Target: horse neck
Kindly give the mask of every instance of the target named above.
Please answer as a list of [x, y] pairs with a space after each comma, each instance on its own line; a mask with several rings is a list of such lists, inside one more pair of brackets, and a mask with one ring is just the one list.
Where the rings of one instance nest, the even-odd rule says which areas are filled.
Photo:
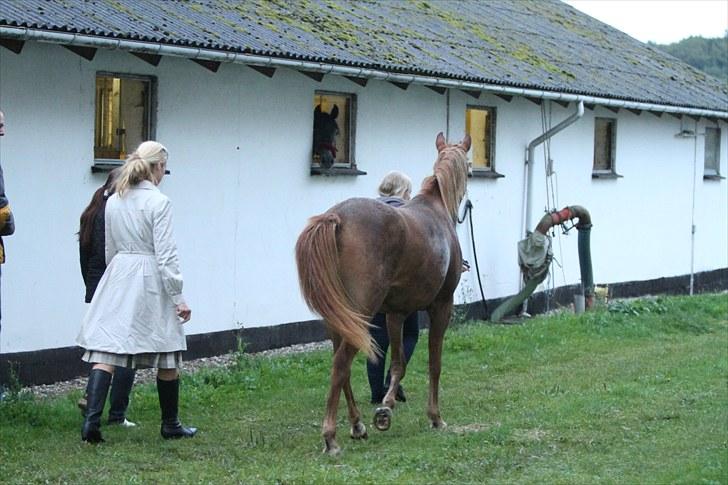
[[456, 221], [457, 213], [451, 213], [448, 209], [442, 191], [435, 175], [430, 175], [423, 182], [422, 189], [418, 195], [422, 197], [427, 201], [428, 205], [436, 207], [448, 216], [453, 222]]

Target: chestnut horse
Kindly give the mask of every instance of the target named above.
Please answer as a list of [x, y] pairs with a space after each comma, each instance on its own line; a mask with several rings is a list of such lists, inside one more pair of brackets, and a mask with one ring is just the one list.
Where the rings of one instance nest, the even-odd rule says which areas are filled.
[[392, 349], [391, 382], [380, 408], [375, 411], [375, 426], [381, 430], [389, 429], [397, 388], [406, 371], [402, 346], [402, 323], [409, 314], [420, 309], [427, 310], [430, 318], [429, 343], [429, 396], [427, 412], [432, 427], [441, 428], [446, 426], [439, 413], [438, 395], [443, 337], [450, 320], [454, 292], [459, 281], [462, 264], [461, 251], [455, 230], [458, 207], [465, 193], [469, 168], [467, 156], [471, 141], [468, 135], [458, 144], [448, 145], [440, 132], [436, 140], [438, 157], [434, 165], [434, 174], [424, 180], [419, 194], [401, 208], [395, 208], [374, 199], [353, 198], [337, 204], [321, 215], [312, 217], [298, 239], [295, 252], [302, 294], [309, 307], [324, 318], [332, 340], [334, 352], [331, 380], [322, 432], [326, 453], [337, 454], [340, 450], [335, 438], [337, 407], [342, 389], [347, 402], [352, 439], [367, 438], [367, 431], [355, 402], [350, 382], [351, 364], [358, 350], [365, 352], [370, 359], [377, 359], [379, 352], [369, 334], [369, 321], [378, 310], [386, 313], [387, 327]]

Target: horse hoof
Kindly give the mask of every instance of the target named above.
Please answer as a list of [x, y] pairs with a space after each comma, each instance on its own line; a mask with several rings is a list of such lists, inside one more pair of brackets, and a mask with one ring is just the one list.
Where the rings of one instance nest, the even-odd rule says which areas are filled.
[[330, 443], [325, 443], [325, 448], [321, 451], [326, 455], [334, 457], [340, 455], [341, 453], [341, 449], [336, 443], [328, 444]]
[[389, 407], [378, 407], [375, 411], [373, 423], [376, 428], [380, 431], [385, 431], [389, 429], [391, 425], [392, 411]]
[[447, 424], [441, 419], [437, 419], [439, 420], [433, 421], [431, 423], [431, 427], [434, 429], [443, 429], [447, 428]]
[[352, 426], [351, 431], [351, 439], [367, 439], [368, 435], [367, 430], [365, 426], [362, 422], [358, 422], [356, 425]]

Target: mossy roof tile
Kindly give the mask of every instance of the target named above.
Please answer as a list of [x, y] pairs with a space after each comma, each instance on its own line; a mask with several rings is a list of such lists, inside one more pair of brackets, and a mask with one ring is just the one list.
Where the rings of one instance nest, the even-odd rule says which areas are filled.
[[674, 58], [580, 12], [558, 0], [521, 1], [513, 0], [356, 0], [192, 0], [183, 2], [159, 0], [68, 0], [49, 2], [45, 0], [25, 0], [0, 3], [0, 25], [79, 33], [297, 59], [317, 61], [384, 70], [655, 103], [728, 111], [728, 86]]

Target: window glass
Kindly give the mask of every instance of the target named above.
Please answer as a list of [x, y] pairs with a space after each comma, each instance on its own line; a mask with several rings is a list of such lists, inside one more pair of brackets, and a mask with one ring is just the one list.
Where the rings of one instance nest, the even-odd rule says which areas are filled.
[[151, 104], [151, 79], [126, 77], [113, 75], [97, 75], [96, 80], [94, 155], [95, 159], [115, 159], [122, 160], [126, 158], [127, 154], [142, 142], [151, 138], [150, 108]]
[[705, 143], [704, 170], [706, 175], [719, 175], [720, 153], [720, 129], [713, 127], [707, 127], [705, 135]]
[[327, 169], [333, 166], [344, 167], [351, 167], [355, 166], [352, 154], [352, 134], [353, 128], [352, 124], [353, 116], [354, 96], [350, 94], [317, 92], [314, 97], [313, 107], [314, 113], [312, 161], [313, 166]]
[[471, 151], [471, 155], [472, 165], [474, 170], [494, 170], [495, 124], [495, 108], [483, 107], [470, 107], [466, 109], [466, 133], [470, 135], [472, 140]]
[[593, 170], [596, 172], [614, 172], [614, 157], [616, 129], [616, 120], [609, 118], [595, 118], [594, 146], [594, 151]]

